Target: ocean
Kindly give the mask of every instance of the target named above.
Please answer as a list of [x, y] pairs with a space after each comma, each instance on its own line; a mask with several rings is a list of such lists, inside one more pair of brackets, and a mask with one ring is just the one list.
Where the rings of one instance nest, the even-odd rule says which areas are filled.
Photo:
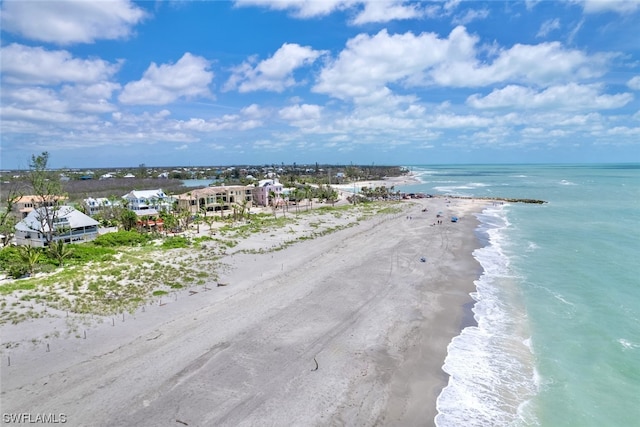
[[399, 188], [406, 191], [468, 196], [546, 199], [543, 205], [507, 203], [487, 207], [478, 217], [480, 224], [477, 230], [482, 246], [473, 254], [483, 267], [483, 274], [475, 283], [473, 314], [477, 324], [466, 328], [450, 343], [443, 370], [449, 374], [449, 382], [437, 399], [438, 414], [435, 421], [438, 426], [582, 426], [640, 426], [640, 164], [591, 164], [587, 165], [520, 165], [410, 166], [422, 183]]

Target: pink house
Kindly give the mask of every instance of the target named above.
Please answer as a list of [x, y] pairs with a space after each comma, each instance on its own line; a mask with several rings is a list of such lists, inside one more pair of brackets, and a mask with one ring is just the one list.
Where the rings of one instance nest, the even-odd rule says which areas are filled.
[[269, 206], [269, 196], [271, 192], [275, 193], [275, 203], [278, 204], [282, 202], [282, 194], [284, 186], [275, 179], [268, 179], [259, 181], [258, 185], [253, 189], [253, 195], [254, 203], [258, 206]]

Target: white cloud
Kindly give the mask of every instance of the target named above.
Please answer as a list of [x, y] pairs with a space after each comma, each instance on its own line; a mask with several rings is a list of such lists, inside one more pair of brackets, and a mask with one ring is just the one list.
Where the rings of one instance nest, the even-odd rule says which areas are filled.
[[[314, 92], [325, 93], [340, 99], [354, 99], [370, 97], [374, 93], [384, 91], [388, 93], [387, 84], [393, 82], [416, 83], [423, 80], [424, 71], [443, 61], [449, 52], [447, 41], [440, 39], [434, 33], [423, 33], [417, 36], [410, 32], [390, 35], [385, 29], [374, 35], [361, 34], [348, 41], [346, 47], [339, 55], [337, 59], [329, 63], [322, 71], [314, 88]], [[465, 50], [461, 45], [459, 51]]]
[[282, 108], [278, 113], [281, 118], [295, 122], [310, 121], [314, 121], [320, 119], [322, 111], [322, 107], [318, 105], [303, 104], [301, 105], [293, 105], [289, 107]]
[[444, 86], [465, 87], [483, 86], [507, 81], [530, 83], [545, 86], [569, 80], [578, 80], [598, 77], [604, 74], [609, 56], [601, 54], [596, 54], [589, 56], [578, 50], [565, 49], [560, 42], [549, 42], [535, 45], [517, 44], [510, 48], [501, 51], [492, 63], [486, 65], [474, 57], [466, 60], [451, 60], [448, 56], [446, 61], [439, 65], [431, 74], [436, 83]]
[[318, 51], [311, 48], [294, 44], [285, 43], [269, 58], [260, 62], [254, 66], [248, 61], [235, 68], [233, 74], [225, 85], [224, 90], [229, 90], [238, 89], [238, 91], [243, 93], [261, 90], [280, 92], [296, 84], [293, 73], [298, 68], [312, 64], [316, 59], [324, 53], [323, 51]]
[[163, 64], [159, 66], [153, 62], [145, 72], [142, 79], [134, 82], [127, 83], [118, 99], [125, 104], [165, 105], [181, 98], [212, 97], [208, 87], [214, 77], [213, 72], [208, 71], [210, 63], [205, 59], [187, 52], [176, 64]]
[[109, 79], [119, 68], [121, 64], [112, 64], [106, 61], [98, 59], [89, 60], [74, 58], [71, 53], [65, 50], [58, 50], [50, 51], [40, 47], [31, 47], [18, 44], [11, 44], [2, 48], [0, 52], [2, 59], [0, 63], [0, 70], [2, 74], [2, 79], [9, 83], [16, 84], [38, 84], [51, 85], [68, 82], [87, 84], [98, 82]]
[[324, 0], [320, 1], [314, 0], [235, 0], [236, 6], [259, 6], [266, 7], [273, 10], [292, 10], [295, 17], [302, 18], [308, 18], [328, 15], [335, 11], [347, 9], [360, 2], [356, 0]]
[[482, 109], [499, 108], [537, 109], [556, 110], [573, 110], [578, 111], [592, 109], [599, 110], [620, 108], [632, 101], [633, 96], [627, 93], [610, 95], [601, 93], [602, 89], [601, 85], [580, 85], [571, 83], [566, 85], [553, 86], [541, 91], [520, 86], [510, 85], [501, 89], [496, 89], [486, 96], [472, 95], [467, 100], [467, 104], [474, 108]]
[[405, 2], [400, 0], [373, 0], [365, 2], [365, 8], [350, 22], [355, 25], [360, 25], [370, 23], [383, 23], [398, 20], [420, 18], [426, 13], [420, 10], [416, 4], [405, 4]]
[[457, 25], [465, 25], [473, 21], [486, 19], [489, 15], [489, 10], [485, 9], [476, 10], [472, 9], [468, 9], [464, 15], [458, 16], [453, 19], [453, 23]]
[[627, 84], [628, 87], [634, 90], [640, 90], [640, 75], [636, 76], [635, 76], [628, 81]]
[[633, 13], [640, 10], [640, 1], [636, 0], [574, 0], [574, 3], [582, 4], [585, 13], [592, 13], [613, 12], [621, 14], [626, 14]]
[[257, 119], [261, 119], [269, 115], [269, 112], [265, 109], [261, 107], [256, 104], [251, 104], [240, 111], [246, 117]]
[[60, 44], [83, 43], [91, 43], [99, 39], [118, 39], [128, 37], [132, 31], [132, 27], [141, 21], [146, 15], [144, 11], [128, 0], [86, 1], [55, 0], [57, 1], [6, 1], [2, 3], [1, 19], [3, 30], [11, 32], [33, 40]]
[[410, 94], [400, 94], [401, 89], [405, 91], [415, 88], [436, 86], [449, 87], [481, 87], [499, 83], [513, 82], [531, 84], [543, 87], [564, 84], [569, 81], [598, 77], [604, 73], [609, 57], [601, 54], [588, 55], [578, 50], [567, 49], [557, 42], [528, 45], [517, 44], [507, 49], [495, 49], [487, 59], [480, 56], [483, 49], [477, 47], [479, 37], [468, 34], [464, 27], [458, 26], [445, 39], [433, 33], [414, 34], [410, 32], [402, 34], [389, 34], [385, 29], [374, 35], [361, 34], [348, 41], [345, 47], [335, 60], [328, 62], [319, 75], [313, 91], [356, 103], [381, 106], [388, 108], [416, 102], [417, 96]]
[[325, 16], [338, 11], [352, 11], [356, 9], [355, 16], [349, 23], [356, 25], [372, 23], [383, 23], [395, 20], [401, 20], [419, 18], [430, 12], [428, 8], [422, 9], [414, 2], [403, 0], [286, 0], [236, 0], [235, 5], [240, 6], [253, 6], [266, 7], [273, 10], [291, 11], [293, 16], [302, 19], [306, 19]]
[[536, 33], [536, 37], [541, 38], [545, 37], [551, 32], [560, 28], [560, 22], [558, 18], [553, 18], [555, 19], [550, 19], [543, 22], [537, 34]]

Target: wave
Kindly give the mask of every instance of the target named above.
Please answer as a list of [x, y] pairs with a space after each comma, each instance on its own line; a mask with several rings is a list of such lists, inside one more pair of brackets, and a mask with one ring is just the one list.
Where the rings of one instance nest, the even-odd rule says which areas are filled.
[[526, 314], [521, 302], [517, 284], [519, 279], [512, 271], [509, 258], [503, 250], [508, 244], [505, 233], [509, 226], [505, 210], [508, 204], [495, 207], [488, 208], [477, 218], [482, 222], [477, 231], [488, 236], [488, 245], [473, 252], [484, 271], [476, 283], [476, 292], [470, 294], [476, 302], [472, 310], [478, 326], [469, 326], [450, 342], [443, 369], [449, 376], [449, 381], [437, 399], [437, 415], [434, 421], [438, 427], [459, 426], [492, 426], [537, 425], [531, 401], [537, 392], [538, 380], [534, 367], [531, 341]]

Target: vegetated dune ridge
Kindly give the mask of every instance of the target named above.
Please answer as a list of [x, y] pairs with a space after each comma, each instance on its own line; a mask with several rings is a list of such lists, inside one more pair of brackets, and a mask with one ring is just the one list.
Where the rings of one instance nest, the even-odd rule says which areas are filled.
[[[357, 225], [276, 251], [258, 254], [236, 253], [221, 260], [228, 265], [219, 281], [228, 286], [199, 288], [196, 295], [184, 289], [165, 305], [148, 306], [123, 319], [110, 319], [87, 329], [87, 339], [73, 337], [49, 339], [46, 345], [24, 345], [2, 351], [2, 412], [7, 413], [64, 413], [69, 425], [206, 426], [309, 425], [433, 425], [436, 397], [448, 379], [441, 369], [450, 339], [459, 333], [463, 323], [464, 305], [472, 302], [469, 293], [481, 271], [471, 252], [479, 245], [474, 233], [477, 222], [472, 213], [481, 211], [486, 202], [435, 198], [401, 203], [402, 211], [360, 220]], [[47, 328], [48, 319], [38, 319], [18, 325], [2, 325], [3, 334], [19, 328], [25, 336]], [[460, 218], [456, 224], [447, 220], [452, 214]], [[251, 246], [252, 235], [243, 244]]]

